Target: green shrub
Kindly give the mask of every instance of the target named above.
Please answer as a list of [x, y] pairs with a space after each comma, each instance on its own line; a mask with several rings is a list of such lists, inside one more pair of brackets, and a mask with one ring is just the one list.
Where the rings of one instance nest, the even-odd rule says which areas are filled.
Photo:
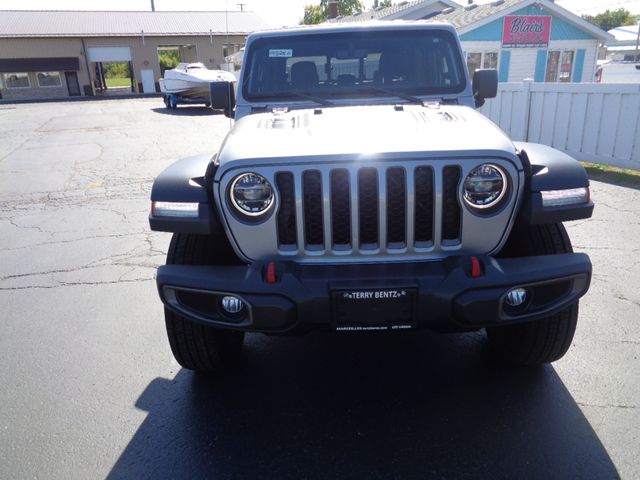
[[163, 72], [168, 69], [172, 69], [176, 67], [180, 61], [179, 54], [178, 50], [164, 50], [160, 51], [158, 57], [162, 73]]
[[121, 63], [107, 63], [103, 64], [104, 73], [106, 78], [129, 78], [130, 76], [129, 67], [127, 62], [123, 62]]

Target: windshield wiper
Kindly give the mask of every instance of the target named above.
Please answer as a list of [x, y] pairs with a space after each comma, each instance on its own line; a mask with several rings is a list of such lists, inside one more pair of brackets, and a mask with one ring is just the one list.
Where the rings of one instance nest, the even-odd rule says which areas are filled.
[[300, 92], [294, 91], [289, 92], [284, 92], [270, 95], [266, 98], [301, 98], [312, 101], [319, 105], [326, 106], [335, 106], [336, 104], [324, 98], [320, 97], [307, 93]]
[[362, 90], [366, 91], [370, 91], [379, 93], [383, 93], [403, 99], [415, 104], [421, 105], [426, 101], [418, 97], [393, 90], [375, 86], [368, 86], [362, 89]]

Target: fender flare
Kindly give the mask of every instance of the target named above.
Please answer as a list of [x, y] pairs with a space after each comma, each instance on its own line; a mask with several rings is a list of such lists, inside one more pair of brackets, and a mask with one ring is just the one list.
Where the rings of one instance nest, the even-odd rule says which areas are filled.
[[155, 216], [153, 210], [149, 216], [150, 230], [179, 233], [200, 234], [212, 234], [218, 231], [218, 220], [213, 207], [213, 198], [207, 186], [210, 170], [214, 168], [213, 157], [209, 155], [197, 155], [176, 161], [159, 174], [153, 184], [151, 192], [151, 202], [198, 203], [198, 216], [187, 218], [164, 216]]
[[541, 192], [585, 188], [589, 188], [590, 184], [586, 170], [579, 162], [570, 156], [554, 148], [539, 144], [520, 142], [514, 142], [527, 173], [526, 175], [525, 198], [518, 219], [519, 223], [532, 224], [554, 223], [582, 219], [591, 217], [594, 206], [592, 200], [582, 204], [557, 207], [544, 207]]

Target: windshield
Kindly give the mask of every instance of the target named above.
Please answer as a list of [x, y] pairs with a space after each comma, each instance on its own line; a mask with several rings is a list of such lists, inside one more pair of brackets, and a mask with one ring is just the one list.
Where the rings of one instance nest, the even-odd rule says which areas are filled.
[[416, 95], [456, 94], [464, 90], [466, 83], [463, 66], [454, 36], [449, 31], [420, 29], [384, 31], [376, 30], [326, 34], [288, 35], [260, 39], [252, 43], [246, 59], [246, 73], [243, 82], [243, 94], [246, 99], [263, 100], [271, 98], [302, 98], [295, 93], [304, 93], [318, 97], [348, 98], [357, 97], [387, 96], [395, 94]]

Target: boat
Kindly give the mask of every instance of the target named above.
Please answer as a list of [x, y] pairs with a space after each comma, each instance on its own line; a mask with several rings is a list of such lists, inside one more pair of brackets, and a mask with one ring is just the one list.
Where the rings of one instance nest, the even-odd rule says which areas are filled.
[[232, 73], [222, 70], [210, 70], [202, 63], [180, 63], [173, 69], [165, 71], [164, 77], [159, 80], [160, 88], [163, 93], [177, 95], [187, 98], [209, 98], [209, 83], [223, 81], [236, 82], [236, 77]]

